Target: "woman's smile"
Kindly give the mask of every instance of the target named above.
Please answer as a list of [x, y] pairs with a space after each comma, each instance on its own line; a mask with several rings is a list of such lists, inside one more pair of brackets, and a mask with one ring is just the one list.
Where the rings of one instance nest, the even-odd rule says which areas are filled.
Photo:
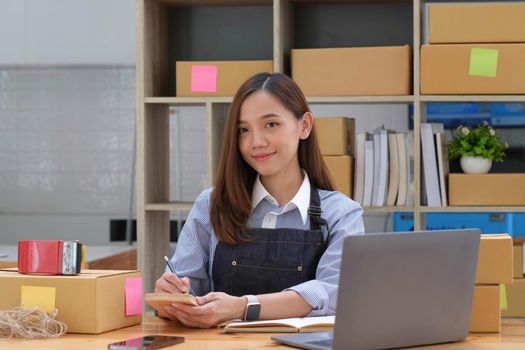
[[269, 159], [277, 152], [268, 152], [264, 153], [259, 153], [251, 156], [257, 161], [264, 161]]

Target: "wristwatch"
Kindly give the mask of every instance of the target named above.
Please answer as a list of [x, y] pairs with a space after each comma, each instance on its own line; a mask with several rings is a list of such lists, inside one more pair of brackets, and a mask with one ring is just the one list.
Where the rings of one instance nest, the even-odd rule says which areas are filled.
[[254, 321], [259, 319], [261, 307], [259, 302], [256, 296], [252, 295], [247, 295], [243, 296], [247, 299], [247, 304], [245, 313], [244, 318], [245, 321]]

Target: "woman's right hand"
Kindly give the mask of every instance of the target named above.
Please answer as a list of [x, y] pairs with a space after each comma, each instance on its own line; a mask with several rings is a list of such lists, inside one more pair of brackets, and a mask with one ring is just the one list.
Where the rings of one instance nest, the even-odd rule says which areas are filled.
[[179, 279], [176, 275], [170, 272], [165, 272], [155, 283], [154, 292], [159, 293], [170, 293], [174, 294], [181, 293], [185, 294], [189, 293], [190, 287], [190, 281], [188, 277], [183, 277]]
[[[188, 277], [183, 277], [179, 279], [176, 275], [170, 272], [165, 272], [155, 283], [154, 292], [159, 293], [185, 294], [189, 293], [190, 285], [190, 281]], [[164, 310], [157, 310], [160, 317], [168, 318], [173, 320], [177, 320], [177, 317], [175, 315], [165, 308]]]

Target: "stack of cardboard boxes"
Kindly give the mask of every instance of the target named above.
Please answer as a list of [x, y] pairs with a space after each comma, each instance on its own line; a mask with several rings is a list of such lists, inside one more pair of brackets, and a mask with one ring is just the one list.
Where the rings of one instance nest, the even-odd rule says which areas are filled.
[[355, 119], [346, 117], [336, 117], [334, 118], [315, 118], [315, 127], [323, 159], [334, 181], [337, 190], [352, 198], [353, 174], [353, 158], [355, 147]]
[[[525, 94], [525, 27], [522, 22], [525, 17], [525, 3], [483, 2], [485, 3], [454, 3], [428, 4], [428, 45], [421, 46], [421, 93], [429, 95], [438, 94]], [[525, 205], [525, 191], [521, 185], [525, 180], [525, 174], [450, 174], [449, 179], [449, 205]]]
[[522, 22], [525, 15], [525, 3], [485, 2], [487, 3], [448, 3], [428, 5], [428, 41], [431, 45], [423, 45], [421, 49], [421, 94], [525, 94], [525, 67], [523, 63], [525, 59], [525, 27]]
[[513, 259], [512, 240], [510, 236], [506, 234], [485, 234], [481, 236], [476, 277], [476, 284], [474, 290], [471, 319], [469, 332], [501, 332], [501, 300], [505, 299], [505, 295], [500, 292], [505, 289], [500, 286], [503, 284], [512, 284], [513, 268]]
[[525, 293], [524, 264], [524, 250], [525, 238], [514, 238], [514, 244], [513, 249], [514, 259], [513, 278], [514, 276], [513, 284], [506, 287], [507, 295], [507, 308], [502, 310], [502, 317], [525, 317]]

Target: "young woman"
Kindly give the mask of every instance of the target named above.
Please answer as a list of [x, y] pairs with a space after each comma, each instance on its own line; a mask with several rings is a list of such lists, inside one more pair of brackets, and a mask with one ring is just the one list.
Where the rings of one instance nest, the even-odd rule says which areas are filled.
[[283, 74], [260, 73], [251, 78], [242, 85], [234, 97], [230, 110], [214, 187], [201, 193], [187, 219], [180, 236], [175, 254], [171, 260], [175, 273], [165, 272], [155, 284], [155, 292], [180, 293], [191, 293], [197, 296], [198, 306], [175, 304], [161, 312], [161, 316], [179, 320], [187, 326], [210, 327], [231, 319], [269, 319], [304, 316], [330, 315], [335, 313], [343, 240], [348, 235], [363, 234], [362, 210], [358, 204], [342, 194], [333, 190], [332, 180], [322, 159], [313, 127], [314, 120], [303, 94], [295, 83]]

